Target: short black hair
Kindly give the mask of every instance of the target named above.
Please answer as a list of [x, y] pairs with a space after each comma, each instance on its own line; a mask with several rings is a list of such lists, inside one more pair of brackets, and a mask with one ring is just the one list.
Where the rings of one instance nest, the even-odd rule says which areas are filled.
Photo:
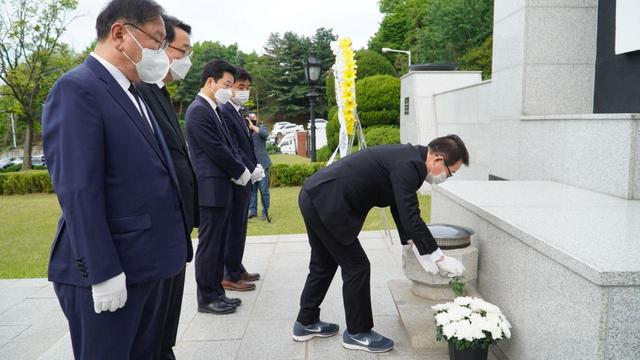
[[162, 17], [165, 27], [165, 34], [166, 32], [165, 40], [169, 43], [174, 42], [176, 33], [175, 32], [174, 27], [171, 22], [171, 17], [169, 15], [163, 14]]
[[235, 78], [235, 81], [243, 81], [248, 80], [250, 83], [252, 80], [252, 78], [249, 72], [245, 69], [241, 67], [236, 67], [237, 74]]
[[[165, 26], [170, 26], [175, 36], [175, 30], [172, 28], [177, 28], [181, 29], [187, 33], [189, 35], [191, 35], [191, 30], [192, 30], [191, 26], [183, 22], [175, 17], [168, 15], [167, 15], [163, 17], [163, 18], [165, 22]], [[173, 37], [170, 41], [174, 41]]]
[[216, 59], [207, 63], [204, 68], [201, 79], [201, 88], [205, 85], [208, 78], [213, 78], [217, 82], [221, 78], [222, 78], [224, 73], [227, 72], [232, 74], [235, 82], [236, 72], [236, 68], [229, 63], [223, 60]]
[[164, 13], [163, 8], [153, 0], [111, 0], [103, 9], [98, 16], [96, 20], [96, 28], [98, 40], [103, 40], [109, 35], [111, 27], [118, 20], [123, 19], [127, 22], [137, 26], [141, 25]]
[[432, 153], [442, 155], [445, 159], [446, 165], [450, 166], [457, 163], [458, 161], [462, 161], [464, 165], [469, 166], [469, 155], [465, 145], [461, 139], [456, 135], [451, 134], [446, 136], [440, 137], [433, 140], [428, 144], [428, 148]]

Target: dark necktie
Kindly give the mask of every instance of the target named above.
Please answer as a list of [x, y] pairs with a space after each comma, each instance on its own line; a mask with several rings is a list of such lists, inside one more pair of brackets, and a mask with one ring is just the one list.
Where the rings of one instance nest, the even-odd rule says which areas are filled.
[[143, 105], [138, 91], [134, 84], [132, 82], [129, 88], [129, 92], [133, 94], [134, 98], [135, 99], [142, 117], [145, 121], [145, 123], [149, 126], [152, 133], [156, 133], [155, 132], [148, 118], [147, 118], [143, 109]]
[[166, 86], [163, 86], [161, 89], [161, 91], [168, 100], [171, 101], [171, 98]]

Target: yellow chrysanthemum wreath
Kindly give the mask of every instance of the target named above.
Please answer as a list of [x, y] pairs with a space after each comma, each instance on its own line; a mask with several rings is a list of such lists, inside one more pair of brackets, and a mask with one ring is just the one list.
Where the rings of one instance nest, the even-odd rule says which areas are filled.
[[338, 40], [338, 50], [336, 56], [336, 64], [339, 65], [337, 69], [336, 80], [339, 84], [339, 93], [336, 93], [339, 110], [342, 113], [348, 135], [353, 135], [354, 131], [356, 116], [356, 108], [355, 85], [357, 71], [357, 67], [352, 48], [351, 38], [345, 37]]

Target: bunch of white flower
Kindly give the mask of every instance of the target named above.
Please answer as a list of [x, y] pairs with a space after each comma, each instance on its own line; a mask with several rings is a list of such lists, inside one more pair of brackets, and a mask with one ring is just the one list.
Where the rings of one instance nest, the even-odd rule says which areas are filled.
[[510, 330], [511, 325], [498, 307], [483, 300], [478, 298], [466, 297], [458, 297], [453, 302], [438, 304], [432, 307], [432, 310], [436, 312], [435, 317], [436, 326], [441, 337], [445, 340], [455, 340], [468, 342], [472, 345], [486, 345], [494, 343], [503, 338], [510, 338], [511, 334]]

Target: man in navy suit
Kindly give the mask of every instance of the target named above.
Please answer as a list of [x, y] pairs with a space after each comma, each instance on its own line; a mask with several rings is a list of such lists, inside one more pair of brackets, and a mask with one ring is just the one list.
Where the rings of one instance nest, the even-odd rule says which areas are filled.
[[[173, 162], [180, 188], [180, 192], [183, 203], [187, 228], [189, 234], [198, 223], [197, 187], [194, 171], [190, 161], [186, 143], [170, 98], [165, 82], [179, 81], [185, 78], [191, 66], [190, 58], [191, 46], [190, 36], [191, 30], [190, 26], [172, 16], [163, 15], [165, 25], [167, 44], [166, 52], [171, 60], [171, 67], [165, 78], [157, 83], [136, 82], [136, 85], [146, 103], [154, 115], [163, 134]], [[184, 289], [185, 273], [184, 269], [173, 277], [164, 280], [162, 287], [162, 318], [160, 328], [158, 353], [155, 358], [159, 360], [176, 359], [171, 347], [175, 347]], [[189, 254], [187, 261], [191, 261], [193, 251], [191, 240], [189, 237], [186, 242]]]
[[[230, 233], [225, 252], [225, 277], [222, 283], [225, 290], [246, 291], [255, 290], [256, 286], [252, 282], [258, 280], [260, 276], [258, 273], [248, 273], [242, 263], [246, 239], [249, 201], [251, 193], [251, 183], [244, 186], [233, 185], [233, 200], [230, 219]], [[254, 154], [250, 131], [246, 120], [241, 112], [241, 108], [249, 99], [251, 76], [244, 68], [237, 68], [237, 74], [233, 85], [234, 97], [228, 102], [220, 107], [225, 122], [234, 141], [234, 147], [238, 148], [242, 161], [250, 172], [263, 168], [258, 164]]]
[[53, 87], [44, 105], [42, 123], [44, 149], [48, 167], [62, 211], [49, 262], [49, 277], [69, 324], [74, 356], [79, 359], [151, 359], [157, 342], [160, 301], [160, 282], [181, 272], [187, 258], [187, 233], [177, 179], [170, 155], [157, 122], [133, 85], [134, 81], [156, 82], [166, 74], [169, 62], [164, 51], [165, 28], [161, 16], [163, 9], [152, 0], [112, 0], [99, 14], [96, 24], [98, 42], [94, 50], [84, 63], [62, 76]]
[[224, 274], [224, 259], [225, 247], [229, 234], [229, 222], [233, 197], [233, 183], [244, 186], [259, 174], [255, 171], [251, 173], [242, 161], [222, 117], [219, 106], [228, 102], [233, 96], [232, 88], [236, 71], [233, 66], [223, 60], [213, 60], [205, 65], [201, 79], [201, 90], [185, 113], [188, 144], [196, 174], [200, 212], [199, 240], [195, 258], [195, 267], [197, 287], [198, 311], [215, 314], [226, 314], [234, 312], [241, 303], [240, 299], [228, 298], [222, 285]]

